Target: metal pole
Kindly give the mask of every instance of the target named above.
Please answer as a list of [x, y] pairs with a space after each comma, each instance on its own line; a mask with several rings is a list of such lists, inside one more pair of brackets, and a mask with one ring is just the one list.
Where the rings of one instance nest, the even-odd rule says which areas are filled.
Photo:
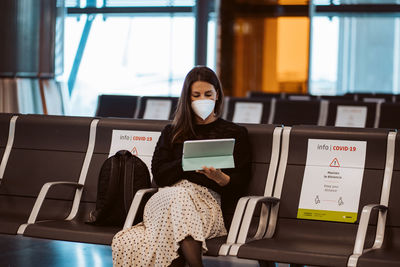
[[195, 33], [195, 65], [206, 65], [207, 61], [207, 46], [208, 24], [209, 0], [196, 0], [195, 15], [196, 20]]

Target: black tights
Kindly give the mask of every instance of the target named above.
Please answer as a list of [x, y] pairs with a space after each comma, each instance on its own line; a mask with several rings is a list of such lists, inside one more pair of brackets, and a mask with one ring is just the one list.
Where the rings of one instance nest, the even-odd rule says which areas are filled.
[[185, 262], [191, 267], [203, 267], [202, 260], [202, 243], [193, 239], [190, 235], [181, 242], [180, 247], [180, 252], [181, 256], [173, 261], [170, 266], [171, 267], [178, 267], [185, 266]]

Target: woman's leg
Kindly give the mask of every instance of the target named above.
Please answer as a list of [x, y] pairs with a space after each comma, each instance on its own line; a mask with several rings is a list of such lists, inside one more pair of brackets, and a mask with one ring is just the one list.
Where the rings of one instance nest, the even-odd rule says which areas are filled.
[[171, 265], [168, 267], [184, 267], [185, 265], [185, 261], [181, 255], [180, 257], [179, 257], [172, 261]]
[[202, 260], [202, 243], [193, 239], [191, 236], [187, 236], [181, 243], [180, 247], [185, 260], [187, 264], [191, 267], [203, 267]]

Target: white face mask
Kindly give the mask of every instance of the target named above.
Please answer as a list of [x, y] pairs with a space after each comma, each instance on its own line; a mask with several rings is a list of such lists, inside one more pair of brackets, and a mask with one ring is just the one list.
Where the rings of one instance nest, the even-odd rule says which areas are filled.
[[204, 120], [213, 112], [215, 105], [215, 100], [205, 99], [203, 100], [198, 100], [192, 101], [191, 106], [193, 110], [196, 114], [197, 115]]

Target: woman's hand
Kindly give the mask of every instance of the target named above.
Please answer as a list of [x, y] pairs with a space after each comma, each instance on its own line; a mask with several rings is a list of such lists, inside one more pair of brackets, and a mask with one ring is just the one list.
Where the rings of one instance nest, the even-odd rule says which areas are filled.
[[216, 182], [218, 185], [223, 186], [224, 186], [228, 184], [230, 180], [230, 176], [224, 173], [219, 169], [215, 169], [214, 167], [208, 167], [204, 166], [202, 167], [203, 169], [202, 170], [198, 170], [195, 172], [201, 173], [205, 175], [210, 179]]

